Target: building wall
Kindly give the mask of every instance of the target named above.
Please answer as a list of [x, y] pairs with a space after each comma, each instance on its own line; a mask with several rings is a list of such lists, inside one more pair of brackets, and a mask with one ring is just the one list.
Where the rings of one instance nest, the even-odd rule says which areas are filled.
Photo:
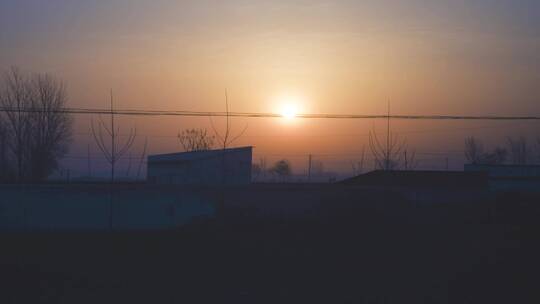
[[497, 191], [508, 191], [531, 192], [540, 192], [540, 166], [536, 165], [477, 165], [467, 164], [464, 169], [467, 171], [479, 171], [488, 172], [490, 189]]
[[513, 178], [536, 177], [540, 177], [540, 166], [536, 165], [481, 165], [465, 164], [465, 171], [477, 171], [488, 172], [489, 177], [502, 177]]
[[245, 185], [251, 183], [251, 170], [252, 154], [251, 149], [245, 149], [243, 150], [227, 151], [202, 159], [198, 159], [187, 161], [177, 161], [173, 160], [161, 161], [152, 161], [148, 163], [148, 181], [152, 183], [165, 184], [196, 185]]
[[490, 179], [490, 189], [497, 191], [508, 191], [527, 192], [536, 193], [540, 192], [540, 178], [530, 179], [519, 179], [502, 178], [498, 179]]
[[198, 218], [210, 218], [215, 216], [215, 199], [211, 194], [200, 191], [195, 191], [188, 189], [163, 189], [159, 186], [151, 186], [141, 185], [127, 186], [117, 185], [113, 188], [108, 185], [43, 185], [21, 186], [0, 185], [0, 232], [7, 231], [78, 231], [105, 231], [110, 230], [110, 222], [112, 218], [112, 228], [117, 231], [148, 230], [156, 230], [169, 229], [185, 225]]

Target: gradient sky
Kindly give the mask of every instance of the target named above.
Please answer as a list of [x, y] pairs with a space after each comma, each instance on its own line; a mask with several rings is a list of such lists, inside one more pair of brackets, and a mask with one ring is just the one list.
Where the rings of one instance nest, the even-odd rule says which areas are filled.
[[[321, 112], [371, 114], [384, 113], [387, 100], [391, 100], [394, 114], [447, 114], [540, 115], [540, 2], [533, 0], [491, 0], [457, 1], [453, 0], [281, 1], [238, 0], [230, 1], [114, 0], [102, 1], [46, 0], [0, 0], [0, 70], [15, 65], [26, 71], [51, 73], [67, 83], [71, 107], [106, 107], [109, 88], [113, 87], [119, 108], [195, 110], [222, 110], [225, 87], [229, 91], [233, 110], [251, 112], [277, 112], [283, 97], [290, 96], [297, 98], [302, 112]], [[247, 122], [249, 130], [238, 144], [253, 144], [260, 155], [287, 155], [357, 153], [365, 143], [365, 134], [379, 122], [339, 121], [280, 122], [263, 120], [235, 121], [238, 130]], [[489, 142], [504, 141], [504, 136], [531, 132], [540, 129], [539, 124], [487, 123], [395, 122], [398, 128], [412, 134], [407, 140], [421, 151], [460, 151], [464, 134], [476, 129]], [[151, 152], [169, 152], [179, 148], [173, 137], [179, 129], [189, 127], [208, 127], [208, 119], [146, 119], [124, 118], [125, 126], [136, 124], [141, 134], [150, 134]], [[72, 153], [81, 154], [89, 139], [82, 134], [87, 132], [89, 118], [77, 118], [77, 138]], [[444, 137], [422, 132], [431, 130], [463, 130]], [[344, 170], [347, 164], [328, 166]]]

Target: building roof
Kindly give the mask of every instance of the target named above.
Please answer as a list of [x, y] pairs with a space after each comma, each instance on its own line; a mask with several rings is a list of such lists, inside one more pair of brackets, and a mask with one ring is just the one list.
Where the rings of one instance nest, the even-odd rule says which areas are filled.
[[340, 182], [341, 184], [350, 185], [379, 186], [414, 187], [439, 187], [462, 188], [471, 188], [486, 187], [488, 182], [487, 174], [483, 172], [441, 171], [392, 171], [376, 170], [354, 177], [345, 180]]
[[540, 179], [540, 166], [538, 165], [493, 165], [471, 164], [465, 164], [464, 170], [468, 172], [486, 172], [490, 178], [521, 179]]
[[521, 164], [523, 165], [515, 164], [476, 164], [470, 163], [463, 166], [467, 167], [472, 168], [478, 167], [476, 168], [540, 168], [540, 164]]
[[253, 147], [249, 146], [250, 147], [242, 147], [225, 149], [213, 150], [202, 151], [184, 152], [165, 154], [153, 155], [148, 155], [148, 162], [186, 162], [207, 159], [222, 156], [225, 152], [225, 154], [241, 152], [246, 151], [251, 151]]

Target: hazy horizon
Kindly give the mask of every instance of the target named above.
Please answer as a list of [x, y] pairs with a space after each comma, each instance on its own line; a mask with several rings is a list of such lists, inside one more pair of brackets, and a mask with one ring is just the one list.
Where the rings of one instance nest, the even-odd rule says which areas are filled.
[[[27, 72], [48, 73], [66, 82], [70, 107], [104, 108], [108, 106], [109, 90], [113, 88], [117, 108], [211, 111], [224, 111], [224, 90], [229, 92], [232, 111], [245, 112], [280, 112], [285, 103], [292, 103], [301, 113], [370, 114], [386, 113], [386, 105], [390, 100], [393, 114], [502, 115], [540, 115], [540, 2], [531, 0], [512, 1], [488, 0], [460, 3], [453, 1], [266, 1], [256, 0], [212, 1], [134, 1], [2, 0], [0, 7], [0, 71], [16, 66]], [[304, 172], [308, 154], [314, 154], [331, 171], [348, 172], [351, 163], [367, 144], [367, 133], [373, 128], [384, 132], [384, 122], [368, 120], [287, 120], [281, 119], [233, 119], [234, 131], [239, 132], [247, 122], [247, 132], [235, 145], [255, 145], [254, 163], [259, 157], [291, 159], [296, 173]], [[538, 136], [539, 122], [488, 122], [392, 121], [394, 132], [403, 133], [412, 149], [418, 151], [422, 167], [440, 169], [449, 156], [451, 169], [459, 169], [463, 161], [462, 148], [464, 136], [474, 135], [484, 140], [488, 148], [503, 144], [507, 136]], [[150, 153], [174, 152], [181, 150], [175, 137], [179, 130], [187, 128], [211, 128], [207, 118], [145, 118], [121, 117], [122, 129], [136, 125], [140, 133], [132, 153], [138, 156], [147, 134]], [[64, 161], [64, 167], [84, 173], [86, 164], [87, 145], [91, 144], [92, 154], [100, 155], [88, 133], [90, 117], [77, 115], [71, 157]], [[216, 124], [222, 125], [222, 119], [215, 119]]]

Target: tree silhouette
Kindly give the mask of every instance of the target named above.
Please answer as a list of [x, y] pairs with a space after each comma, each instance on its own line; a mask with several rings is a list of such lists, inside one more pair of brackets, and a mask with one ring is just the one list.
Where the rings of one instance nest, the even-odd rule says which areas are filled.
[[365, 146], [363, 146], [361, 155], [360, 160], [361, 161], [356, 162], [352, 161], [351, 164], [353, 175], [357, 175], [363, 173], [364, 164], [365, 158]]
[[225, 95], [225, 131], [222, 135], [218, 131], [215, 125], [211, 116], [209, 117], [211, 125], [217, 139], [220, 143], [220, 146], [224, 149], [226, 149], [244, 134], [248, 127], [247, 123], [243, 130], [235, 136], [231, 138], [231, 133], [232, 125], [230, 121], [229, 103], [228, 98], [228, 94], [226, 90]]
[[8, 138], [7, 127], [6, 127], [2, 116], [0, 116], [0, 182], [6, 181], [9, 179], [10, 171], [11, 171], [10, 166], [8, 159]]
[[[95, 128], [93, 120], [91, 122], [91, 128], [94, 139], [98, 147], [110, 165], [111, 167], [111, 183], [114, 183], [115, 173], [115, 167], [117, 163], [130, 149], [136, 137], [136, 128], [131, 128], [126, 140], [120, 146], [118, 143], [118, 139], [120, 131], [119, 127], [115, 125], [115, 117], [112, 92], [111, 90], [110, 101], [110, 125], [108, 126], [99, 115], [99, 125]], [[107, 135], [110, 139], [105, 139]], [[106, 143], [110, 141], [110, 145]]]
[[0, 105], [4, 109], [0, 118], [3, 122], [4, 144], [5, 153], [3, 157], [9, 162], [14, 164], [12, 168], [19, 182], [28, 181], [41, 181], [47, 178], [58, 166], [58, 160], [67, 153], [72, 133], [72, 117], [64, 111], [67, 100], [67, 96], [64, 85], [47, 74], [41, 74], [25, 75], [16, 68], [12, 68], [4, 76], [0, 91]]
[[209, 150], [213, 147], [215, 136], [209, 136], [206, 129], [186, 129], [178, 134], [178, 139], [180, 143], [186, 152], [199, 151], [205, 151]]
[[518, 138], [507, 137], [507, 145], [509, 149], [510, 157], [513, 164], [518, 165], [523, 165], [528, 164], [532, 155], [532, 147], [528, 145], [527, 139], [522, 136]]
[[375, 163], [376, 168], [383, 170], [395, 170], [399, 169], [405, 147], [405, 142], [400, 140], [396, 135], [391, 132], [387, 134], [387, 139], [386, 144], [382, 144], [374, 130], [369, 132], [369, 144]]
[[540, 137], [538, 137], [537, 140], [536, 149], [537, 147], [537, 157], [539, 163], [540, 161]]
[[148, 138], [146, 136], [145, 140], [145, 144], [144, 142], [143, 150], [139, 161], [137, 172], [137, 176], [136, 179], [139, 180], [140, 176], [140, 175], [144, 161], [146, 154], [148, 142]]
[[501, 164], [506, 161], [507, 151], [504, 149], [499, 147], [495, 148], [492, 152], [484, 152], [484, 147], [481, 141], [480, 141], [474, 137], [469, 137], [465, 139], [465, 156], [468, 162], [472, 164]]
[[416, 160], [416, 155], [415, 151], [409, 153], [407, 149], [404, 149], [403, 153], [402, 164], [402, 168], [405, 170], [415, 170], [418, 164]]
[[483, 144], [478, 140], [474, 137], [467, 137], [465, 140], [465, 156], [468, 162], [472, 164], [477, 164], [481, 162], [482, 156], [484, 152]]
[[369, 146], [377, 169], [388, 171], [402, 169], [409, 170], [415, 168], [415, 152], [410, 153], [408, 150], [407, 144], [405, 139], [400, 139], [397, 134], [393, 133], [390, 126], [390, 104], [388, 104], [387, 125], [385, 142], [381, 141], [374, 129], [369, 132]]
[[261, 176], [263, 170], [260, 164], [254, 163], [256, 164], [252, 164], [251, 170], [252, 174], [254, 180], [258, 181], [260, 176]]
[[290, 163], [288, 160], [283, 159], [276, 162], [272, 168], [271, 171], [277, 175], [282, 179], [285, 179], [291, 175], [292, 171]]

